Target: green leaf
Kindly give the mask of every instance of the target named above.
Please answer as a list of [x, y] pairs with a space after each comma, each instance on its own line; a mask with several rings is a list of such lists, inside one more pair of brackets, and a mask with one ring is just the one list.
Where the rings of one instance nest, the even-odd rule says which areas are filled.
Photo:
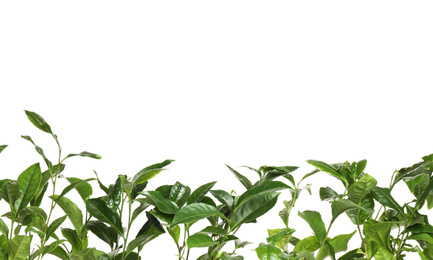
[[271, 242], [275, 244], [281, 241], [282, 240], [295, 232], [295, 229], [287, 228], [283, 229], [273, 230], [277, 232], [271, 236], [271, 230], [268, 230], [268, 234], [270, 235], [267, 239], [267, 242]]
[[233, 230], [240, 225], [247, 222], [252, 221], [261, 216], [270, 210], [276, 204], [279, 194], [275, 192], [267, 192], [269, 193], [260, 194], [251, 197], [240, 205], [235, 211], [231, 218], [230, 225], [230, 229]]
[[431, 235], [426, 233], [416, 233], [418, 234], [413, 234], [407, 237], [407, 239], [419, 241], [419, 240], [423, 240], [431, 244], [433, 244], [433, 239]]
[[356, 179], [355, 177], [356, 180], [363, 172], [366, 167], [367, 163], [367, 160], [363, 159], [365, 160], [362, 160], [358, 162], [357, 161], [356, 173], [355, 171], [356, 177], [355, 175]]
[[[372, 218], [372, 216], [374, 212], [374, 205], [375, 205], [373, 197], [369, 193], [367, 196], [363, 197], [361, 201], [361, 205], [360, 205], [363, 209], [348, 211], [346, 213], [353, 223], [353, 224], [357, 225], [358, 224], [362, 225], [368, 218]], [[358, 214], [359, 211], [359, 216]]]
[[72, 154], [74, 153], [69, 154], [66, 158], [63, 159], [65, 159], [76, 156], [87, 157], [95, 159], [101, 159], [101, 156], [100, 156], [96, 154], [85, 151], [82, 152], [78, 154]]
[[9, 145], [0, 145], [0, 154], [5, 148]]
[[171, 224], [171, 228], [172, 227], [178, 224], [184, 223], [188, 223], [197, 221], [201, 219], [210, 217], [215, 216], [223, 218], [225, 218], [225, 216], [221, 213], [219, 211], [216, 207], [207, 204], [201, 203], [194, 203], [184, 207], [177, 211], [175, 215]]
[[122, 223], [120, 217], [117, 212], [113, 212], [110, 208], [109, 209], [103, 200], [99, 198], [95, 198], [97, 199], [88, 199], [86, 202], [86, 208], [89, 213], [97, 219], [103, 222], [107, 223], [114, 228], [117, 232], [117, 233], [123, 237], [124, 232], [123, 231]]
[[421, 260], [429, 260], [426, 256], [420, 249], [418, 246], [416, 246], [418, 254], [419, 254]]
[[423, 205], [427, 197], [432, 193], [433, 189], [433, 178], [431, 178], [429, 183], [427, 187], [426, 187], [418, 198], [416, 203], [415, 208], [419, 210]]
[[231, 211], [233, 208], [233, 196], [231, 195], [227, 192], [223, 190], [211, 190], [210, 193], [219, 201], [224, 205], [228, 207]]
[[332, 188], [328, 187], [321, 187], [319, 191], [320, 199], [323, 201], [331, 201], [337, 199], [339, 197], [337, 192], [335, 192]]
[[349, 187], [348, 192], [348, 198], [352, 201], [359, 205], [361, 201], [361, 199], [365, 196], [377, 185], [377, 181], [374, 178], [367, 174], [364, 175], [364, 176], [359, 179], [359, 180]]
[[75, 229], [80, 235], [83, 230], [83, 216], [81, 211], [77, 206], [77, 205], [67, 198], [62, 196], [59, 200], [59, 195], [54, 195], [49, 197], [58, 203], [57, 204], [61, 207], [68, 217]]
[[170, 190], [169, 196], [169, 200], [173, 201], [180, 207], [184, 205], [191, 193], [191, 189], [187, 186], [180, 183], [181, 182], [176, 182], [172, 187]]
[[87, 245], [86, 241], [82, 241], [77, 233], [77, 231], [69, 228], [61, 228], [61, 230], [63, 237], [67, 239], [71, 245], [73, 253], [75, 251], [80, 251], [87, 247]]
[[313, 231], [319, 242], [322, 243], [326, 238], [326, 229], [323, 221], [319, 212], [306, 210], [308, 211], [300, 212], [298, 212], [298, 215], [306, 221], [309, 225]]
[[[351, 232], [353, 233], [347, 234], [337, 235], [329, 241], [329, 243], [332, 247], [333, 248], [335, 253], [348, 251], [347, 250], [347, 245], [350, 239], [352, 238], [356, 231]], [[316, 260], [325, 259], [325, 257], [329, 255], [328, 254], [327, 250], [322, 250], [321, 249], [316, 257]]]
[[338, 171], [335, 167], [324, 162], [315, 160], [306, 160], [308, 161], [306, 162], [315, 167], [321, 171], [328, 173], [332, 176], [337, 178], [343, 182], [343, 183], [347, 183], [347, 181], [345, 179]]
[[260, 260], [280, 260], [280, 258], [281, 250], [274, 245], [272, 244], [267, 244], [261, 243], [256, 249], [256, 251], [257, 255]]
[[304, 251], [313, 252], [320, 248], [320, 243], [317, 238], [316, 236], [309, 236], [311, 237], [307, 237], [299, 241], [294, 248], [293, 251], [300, 252]]
[[30, 254], [30, 246], [32, 238], [31, 236], [27, 236], [19, 235], [20, 236], [16, 236], [9, 241], [8, 254], [8, 260], [25, 260]]
[[65, 216], [58, 218], [51, 223], [48, 227], [46, 231], [46, 235], [45, 240], [49, 240], [47, 239], [51, 237], [51, 236], [60, 226], [65, 220], [67, 216], [65, 214]]
[[179, 243], [180, 233], [181, 231], [179, 226], [177, 225], [171, 228], [169, 227], [167, 227], [168, 232], [175, 242], [177, 244]]
[[241, 195], [235, 199], [234, 203], [235, 203], [236, 207], [238, 207], [243, 204], [242, 203], [246, 201], [253, 196], [266, 193], [273, 192], [281, 190], [290, 188], [289, 186], [281, 182], [277, 181], [266, 181], [250, 188]]
[[116, 211], [121, 202], [122, 198], [121, 199], [122, 191], [122, 181], [120, 177], [118, 177], [114, 185], [112, 186], [108, 195], [108, 200], [106, 204], [111, 210]]
[[91, 231], [93, 233], [99, 238], [103, 241], [107, 243], [112, 249], [114, 245], [118, 241], [118, 237], [117, 233], [115, 229], [111, 227], [106, 225], [100, 221], [89, 221], [87, 224], [87, 229]]
[[29, 111], [25, 110], [25, 112], [27, 116], [31, 123], [39, 129], [43, 131], [48, 133], [53, 134], [51, 128], [41, 116], [34, 112]]
[[133, 211], [131, 219], [131, 223], [147, 208], [151, 205], [147, 203], [140, 203], [140, 205]]
[[[97, 180], [94, 178], [90, 178], [83, 180], [76, 178], [68, 178], [68, 182], [69, 180], [71, 183], [71, 184], [64, 188], [62, 192], [58, 197], [57, 199], [59, 199], [66, 195], [67, 193], [73, 189], [75, 189], [78, 191], [80, 187], [84, 186], [84, 185], [89, 183], [86, 182], [93, 180]], [[91, 195], [91, 191], [89, 195], [88, 188], [87, 186], [86, 190], [82, 189], [80, 189], [81, 193], [79, 192], [84, 201]], [[91, 190], [91, 186], [89, 185], [90, 187]]]
[[187, 201], [187, 204], [197, 203], [201, 202], [201, 200], [213, 187], [216, 183], [216, 181], [214, 182], [206, 183], [198, 188], [193, 192], [192, 192]]
[[215, 244], [216, 242], [212, 240], [212, 238], [207, 235], [199, 233], [197, 233], [188, 237], [187, 241], [187, 245], [189, 249], [196, 247], [209, 247]]
[[248, 189], [252, 187], [252, 185], [251, 183], [246, 177], [239, 173], [235, 170], [229, 166], [227, 165], [226, 165], [235, 176], [242, 184], [243, 186], [244, 184], [244, 187]]
[[168, 199], [164, 198], [162, 194], [160, 192], [156, 191], [146, 191], [139, 193], [151, 199], [154, 203], [157, 208], [162, 212], [168, 214], [175, 214], [179, 209], [179, 208], [176, 203]]
[[385, 247], [388, 247], [390, 239], [389, 239], [391, 228], [394, 224], [395, 223], [389, 222], [378, 222], [372, 219], [366, 221], [363, 226], [363, 234], [364, 232], [366, 242], [376, 242], [376, 243]]
[[362, 259], [364, 256], [364, 254], [358, 252], [358, 249], [353, 249], [355, 250], [350, 251], [339, 258], [338, 260], [345, 260]]
[[148, 227], [145, 231], [130, 242], [128, 244], [125, 255], [129, 255], [135, 248], [144, 246], [144, 245], [157, 237], [161, 234], [162, 234], [156, 227], [152, 225], [148, 225]]
[[198, 232], [199, 233], [206, 234], [219, 235], [226, 235], [228, 232], [222, 228], [221, 227], [213, 226], [209, 226]]
[[371, 191], [371, 193], [374, 199], [383, 205], [391, 208], [396, 210], [403, 216], [404, 216], [404, 212], [402, 207], [396, 202], [392, 196], [391, 197], [390, 191], [388, 188], [374, 187]]
[[168, 165], [175, 160], [165, 160], [164, 162], [152, 165], [147, 167], [143, 169], [135, 175], [131, 181], [131, 182], [134, 186], [142, 183], [149, 180], [154, 177], [163, 170], [162, 168]]
[[28, 168], [22, 173], [18, 176], [18, 183], [20, 192], [20, 196], [14, 201], [15, 216], [17, 216], [18, 212], [22, 209], [26, 207], [34, 196], [38, 188], [41, 181], [41, 170], [38, 162]]
[[8, 227], [0, 217], [0, 232], [6, 236], [8, 236], [9, 232], [9, 228]]
[[333, 201], [331, 205], [332, 211], [332, 219], [334, 220], [341, 214], [345, 212], [354, 210], [363, 209], [362, 207], [356, 204], [352, 201], [347, 199], [343, 199], [341, 200], [337, 200]]

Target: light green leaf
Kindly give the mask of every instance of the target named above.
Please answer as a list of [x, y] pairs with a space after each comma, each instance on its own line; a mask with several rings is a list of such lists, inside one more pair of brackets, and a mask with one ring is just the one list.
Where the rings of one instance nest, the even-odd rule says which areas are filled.
[[418, 234], [413, 234], [407, 237], [407, 239], [414, 240], [423, 240], [431, 244], [433, 244], [433, 239], [431, 235], [426, 233], [416, 233]]
[[433, 189], [433, 178], [431, 178], [429, 183], [427, 187], [425, 188], [421, 194], [417, 199], [417, 201], [415, 207], [418, 210], [420, 210], [428, 196], [432, 193]]
[[257, 255], [260, 260], [280, 260], [280, 257], [281, 251], [279, 248], [272, 244], [271, 243], [267, 244], [261, 243], [256, 249], [256, 251]]
[[225, 235], [229, 232], [220, 227], [214, 226], [209, 226], [198, 232], [199, 233], [206, 234], [219, 235]]
[[377, 185], [377, 181], [374, 178], [367, 174], [364, 175], [364, 176], [359, 179], [359, 180], [349, 187], [348, 192], [348, 198], [352, 201], [359, 205], [361, 201], [361, 199], [365, 196]]
[[313, 252], [320, 248], [320, 243], [316, 236], [309, 236], [311, 237], [307, 237], [299, 241], [296, 245], [293, 250], [297, 252], [307, 251], [309, 252]]
[[165, 160], [164, 162], [152, 165], [147, 167], [143, 169], [135, 175], [131, 181], [131, 182], [134, 186], [142, 183], [149, 180], [154, 177], [163, 170], [162, 168], [168, 165], [175, 160]]
[[[89, 181], [96, 180], [95, 178], [90, 178], [83, 180], [76, 178], [68, 178], [68, 182], [69, 180], [71, 183], [71, 184], [64, 188], [62, 192], [57, 199], [59, 199], [66, 195], [67, 193], [73, 189], [75, 189], [78, 191], [81, 186], [82, 188], [85, 184], [89, 184], [87, 182]], [[88, 193], [90, 192], [85, 192], [88, 194], [84, 194], [83, 193], [84, 197], [82, 196], [82, 197], [84, 201], [88, 198], [87, 197], [91, 195], [91, 191], [89, 195]], [[82, 195], [83, 194], [81, 192], [80, 195]], [[91, 190], [91, 186], [89, 185], [90, 187]], [[88, 189], [89, 188], [85, 189], [88, 190]], [[85, 191], [83, 190], [82, 190], [80, 191]]]
[[8, 260], [25, 260], [30, 254], [30, 246], [32, 238], [31, 236], [27, 236], [19, 235], [20, 236], [16, 236], [9, 241], [8, 254], [9, 255]]
[[326, 229], [323, 221], [319, 212], [306, 210], [308, 211], [300, 212], [298, 212], [298, 215], [306, 221], [309, 225], [313, 231], [319, 242], [322, 243], [326, 238]]
[[9, 228], [8, 227], [0, 217], [0, 232], [6, 236], [8, 236], [9, 232]]
[[189, 249], [196, 247], [209, 247], [215, 244], [216, 242], [212, 240], [212, 238], [207, 235], [199, 233], [197, 233], [188, 237], [187, 241], [187, 245]]

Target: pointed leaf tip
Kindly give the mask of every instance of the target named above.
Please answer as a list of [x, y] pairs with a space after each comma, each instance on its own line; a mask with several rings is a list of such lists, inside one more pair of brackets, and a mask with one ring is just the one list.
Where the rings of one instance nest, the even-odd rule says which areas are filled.
[[41, 116], [34, 112], [26, 110], [24, 110], [30, 122], [35, 126], [41, 130], [48, 133], [53, 134], [53, 133], [50, 126]]

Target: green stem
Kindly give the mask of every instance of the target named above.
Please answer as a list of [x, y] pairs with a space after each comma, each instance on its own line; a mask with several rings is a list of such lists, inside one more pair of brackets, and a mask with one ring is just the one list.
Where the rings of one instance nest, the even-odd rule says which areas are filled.
[[[130, 228], [132, 223], [131, 222], [132, 201], [128, 196], [128, 227], [127, 231], [126, 236], [124, 239], [123, 255], [122, 259], [125, 259], [126, 255], [125, 256], [125, 252], [127, 245], [128, 238], [129, 236]], [[123, 205], [122, 206], [122, 212], [123, 210]], [[123, 200], [122, 203], [123, 204]]]
[[13, 235], [13, 228], [14, 224], [14, 220], [12, 217], [11, 221], [11, 225], [10, 236], [10, 241], [12, 239]]
[[320, 251], [324, 245], [324, 244], [327, 240], [328, 235], [330, 231], [330, 229], [332, 225], [335, 220], [336, 219], [332, 219], [330, 223], [326, 232], [325, 238], [324, 241], [322, 241], [319, 248], [319, 253]]

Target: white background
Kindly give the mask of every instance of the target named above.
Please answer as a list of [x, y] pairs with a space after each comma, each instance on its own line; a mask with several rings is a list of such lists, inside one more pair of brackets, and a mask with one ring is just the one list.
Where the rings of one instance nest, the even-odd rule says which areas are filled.
[[[177, 160], [150, 183], [148, 189], [180, 181], [194, 189], [207, 182], [218, 181], [215, 188], [243, 192], [243, 188], [223, 164], [228, 164], [254, 180], [255, 174], [237, 166], [294, 165], [302, 167], [294, 175], [298, 178], [313, 169], [304, 160], [315, 159], [331, 163], [368, 159], [366, 171], [378, 180], [380, 186], [387, 186], [393, 171], [420, 161], [422, 156], [433, 153], [431, 95], [433, 63], [433, 3], [427, 1], [2, 1], [0, 8], [0, 143], [10, 145], [0, 156], [0, 178], [16, 176], [31, 164], [40, 160], [30, 143], [20, 138], [21, 134], [31, 135], [53, 160], [56, 156], [55, 143], [45, 134], [32, 126], [25, 117], [24, 109], [37, 112], [45, 118], [59, 138], [65, 154], [84, 150], [100, 154], [103, 159], [73, 158], [67, 164], [65, 175], [84, 178], [93, 176], [93, 170], [97, 171], [107, 185], [115, 181], [117, 174], [133, 175], [146, 166], [167, 159]], [[305, 183], [312, 183], [313, 196], [303, 194], [290, 220], [300, 238], [311, 235], [311, 230], [297, 215], [297, 210], [320, 210], [327, 226], [330, 219], [330, 209], [327, 202], [321, 203], [317, 192], [321, 186], [331, 185], [342, 193], [342, 186], [322, 172]], [[284, 227], [277, 213], [283, 206], [282, 201], [291, 197], [283, 191], [276, 208], [254, 225], [248, 223], [238, 234], [241, 239], [256, 243], [239, 252], [249, 259], [256, 259], [253, 248], [266, 239], [266, 229]], [[145, 246], [143, 251], [150, 259], [175, 259], [176, 248], [167, 234]], [[356, 230], [343, 215], [331, 231], [331, 236]], [[402, 204], [412, 199], [402, 184], [394, 192]], [[109, 249], [93, 238], [89, 244], [103, 250]], [[350, 248], [359, 246], [359, 237], [356, 233]], [[192, 249], [193, 256], [201, 255], [202, 249]], [[95, 188], [94, 196], [102, 194]]]

